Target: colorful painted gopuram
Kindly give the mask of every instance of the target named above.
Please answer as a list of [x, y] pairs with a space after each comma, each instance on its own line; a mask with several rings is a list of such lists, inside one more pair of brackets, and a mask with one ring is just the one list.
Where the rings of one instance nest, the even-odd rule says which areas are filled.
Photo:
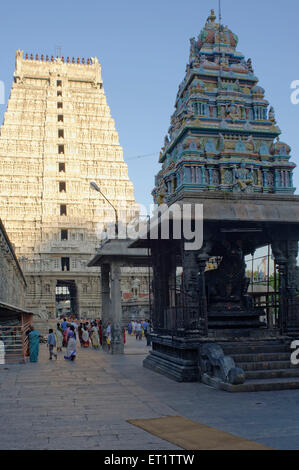
[[153, 192], [154, 198], [157, 203], [172, 201], [175, 194], [181, 190], [213, 191], [218, 190], [223, 191], [249, 193], [286, 193], [291, 195], [294, 191], [292, 173], [295, 166], [290, 160], [290, 147], [279, 140], [280, 130], [276, 122], [274, 110], [265, 98], [265, 90], [257, 84], [259, 79], [255, 76], [251, 59], [246, 60], [242, 54], [236, 50], [239, 38], [227, 28], [216, 23], [216, 17], [213, 10], [197, 40], [191, 39], [190, 55], [185, 77], [179, 87], [175, 105], [175, 111], [171, 118], [171, 125], [160, 156], [162, 169], [156, 178], [156, 186]]
[[[292, 369], [289, 361], [279, 362], [289, 356], [291, 336], [299, 334], [299, 302], [297, 296], [298, 279], [296, 265], [299, 235], [299, 197], [294, 195], [293, 172], [296, 165], [290, 161], [290, 146], [279, 140], [281, 132], [276, 122], [274, 110], [265, 98], [265, 92], [254, 73], [252, 62], [237, 51], [238, 37], [225, 26], [218, 24], [213, 9], [198, 39], [191, 38], [190, 55], [185, 77], [179, 88], [170, 127], [160, 155], [161, 170], [156, 177], [153, 193], [154, 202], [177, 212], [170, 220], [168, 240], [160, 230], [160, 239], [150, 238], [136, 240], [131, 247], [150, 248], [153, 270], [153, 278], [152, 351], [144, 362], [144, 366], [178, 381], [201, 381], [225, 390], [236, 391], [268, 390], [299, 387], [299, 372]], [[275, 263], [275, 286], [272, 294], [266, 293], [262, 305], [256, 301], [249, 288], [250, 280], [246, 275], [246, 257], [264, 246], [271, 252]], [[191, 220], [195, 239], [202, 234], [203, 246], [186, 249], [186, 240], [191, 240], [184, 231], [184, 223], [178, 235], [177, 214], [182, 214], [187, 204], [191, 207]], [[198, 224], [197, 206], [202, 207], [203, 225]], [[158, 221], [158, 226], [162, 226], [162, 215]]]

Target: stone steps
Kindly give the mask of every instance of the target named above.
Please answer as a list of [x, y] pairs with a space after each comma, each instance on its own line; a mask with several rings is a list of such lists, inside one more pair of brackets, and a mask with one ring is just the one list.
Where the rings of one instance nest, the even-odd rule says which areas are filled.
[[230, 347], [225, 347], [221, 344], [222, 348], [224, 351], [226, 355], [232, 356], [254, 354], [259, 354], [274, 353], [278, 352], [279, 353], [283, 353], [290, 352], [291, 350], [289, 345], [279, 344], [280, 345], [275, 344], [270, 347], [266, 347], [262, 345], [256, 346], [250, 346], [246, 347], [242, 346], [236, 346], [236, 348]]
[[284, 368], [286, 369], [282, 369], [260, 370], [252, 370], [246, 371], [246, 379], [265, 379], [280, 378], [299, 377], [299, 369], [293, 368], [294, 369]]
[[270, 391], [282, 390], [295, 389], [299, 389], [299, 376], [294, 378], [284, 378], [262, 379], [255, 379], [246, 381], [243, 385], [234, 385], [222, 383], [220, 389], [231, 392], [247, 392]]
[[291, 349], [289, 352], [270, 352], [260, 353], [254, 354], [256, 353], [244, 354], [234, 354], [230, 356], [235, 360], [236, 363], [259, 362], [280, 361], [290, 360], [291, 353]]
[[259, 320], [251, 320], [237, 319], [231, 320], [218, 320], [220, 321], [214, 320], [209, 320], [209, 327], [212, 329], [218, 329], [245, 328], [259, 328], [265, 326], [265, 324], [260, 322]]
[[192, 361], [185, 361], [181, 359], [177, 358], [174, 362], [171, 357], [167, 356], [167, 354], [160, 353], [156, 351], [149, 351], [149, 355], [143, 360], [143, 367], [166, 376], [167, 377], [178, 382], [194, 382], [198, 381], [199, 377], [199, 373], [198, 366], [192, 363]]
[[287, 361], [263, 361], [252, 362], [236, 363], [236, 366], [239, 367], [245, 371], [256, 370], [264, 370], [283, 369], [287, 369], [291, 368], [291, 364], [290, 361], [285, 360]]
[[240, 385], [233, 385], [222, 382], [219, 386], [222, 390], [233, 392], [244, 392], [299, 389], [299, 366], [291, 365], [291, 355], [293, 351], [290, 347], [290, 342], [274, 341], [250, 342], [241, 344], [237, 343], [226, 343], [220, 344], [224, 351], [225, 355], [229, 355], [234, 359], [236, 366], [244, 370], [246, 378], [245, 384]]
[[260, 312], [252, 311], [245, 311], [247, 312], [241, 311], [212, 311], [208, 312], [208, 319], [215, 318], [239, 318], [241, 319], [255, 317], [260, 317], [261, 313]]

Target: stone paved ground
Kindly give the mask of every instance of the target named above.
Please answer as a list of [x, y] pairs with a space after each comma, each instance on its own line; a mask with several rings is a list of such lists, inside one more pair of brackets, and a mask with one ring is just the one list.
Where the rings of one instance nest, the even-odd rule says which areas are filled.
[[150, 418], [174, 415], [180, 415], [278, 449], [299, 449], [299, 391], [266, 392], [233, 394], [215, 390], [199, 383], [185, 384], [175, 382], [142, 367], [142, 361], [148, 350], [144, 341], [140, 342], [131, 337], [126, 347], [126, 354], [122, 356], [111, 356], [102, 351], [84, 350], [79, 349], [76, 362], [65, 361], [62, 353], [57, 361], [49, 361], [46, 346], [41, 344], [39, 362], [35, 364], [0, 366], [0, 449], [86, 449], [171, 450], [179, 448], [126, 422], [127, 419]]

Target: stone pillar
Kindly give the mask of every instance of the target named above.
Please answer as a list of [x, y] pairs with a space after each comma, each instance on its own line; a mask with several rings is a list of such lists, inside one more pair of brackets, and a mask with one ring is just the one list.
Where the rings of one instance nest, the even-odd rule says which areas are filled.
[[197, 251], [184, 251], [183, 260], [183, 287], [185, 298], [184, 329], [190, 331], [198, 329], [199, 321], [199, 269], [197, 259]]
[[286, 241], [276, 241], [272, 243], [272, 249], [275, 259], [276, 264], [278, 265], [279, 279], [279, 324], [282, 335], [286, 331], [287, 308], [287, 302], [286, 279], [286, 268], [287, 264], [286, 247]]
[[175, 307], [176, 305], [176, 254], [177, 253], [174, 252], [170, 253], [168, 262], [169, 262], [168, 282], [169, 292], [169, 307]]
[[110, 316], [112, 324], [111, 333], [111, 354], [124, 354], [124, 340], [122, 328], [122, 316], [121, 293], [121, 269], [119, 264], [115, 262], [111, 262], [111, 307]]
[[152, 326], [154, 331], [158, 331], [160, 325], [159, 324], [160, 311], [162, 307], [161, 290], [161, 285], [160, 262], [157, 247], [154, 245], [151, 250], [152, 264], [153, 274], [152, 287], [153, 285], [154, 303], [152, 313]]
[[279, 324], [281, 331], [282, 335], [286, 330], [287, 320], [287, 303], [286, 280], [286, 263], [281, 261], [279, 263], [278, 261], [279, 283]]
[[280, 326], [282, 333], [284, 333], [299, 326], [299, 316], [297, 312], [297, 306], [296, 295], [297, 285], [296, 260], [298, 253], [298, 240], [288, 240], [286, 241], [280, 241], [272, 243], [272, 248], [279, 271], [279, 278], [280, 316]]
[[101, 267], [101, 283], [102, 305], [102, 321], [103, 327], [107, 328], [107, 324], [110, 316], [110, 265], [108, 264], [103, 264]]
[[169, 263], [168, 255], [164, 253], [167, 252], [167, 242], [163, 242], [163, 240], [159, 240], [156, 245], [153, 245], [151, 249], [153, 268], [153, 282], [154, 304], [152, 320], [154, 331], [158, 331], [166, 328], [165, 321], [165, 310], [169, 305], [169, 268], [168, 261]]
[[199, 300], [200, 298], [199, 307], [200, 323], [202, 335], [207, 336], [208, 334], [208, 323], [207, 300], [206, 295], [205, 274], [206, 262], [208, 261], [209, 257], [205, 255], [198, 255], [199, 281]]
[[288, 331], [289, 329], [298, 327], [299, 323], [299, 316], [297, 310], [298, 309], [296, 296], [297, 292], [297, 267], [298, 245], [298, 241], [291, 240], [287, 242], [287, 254], [286, 277], [287, 304], [287, 309], [286, 330]]

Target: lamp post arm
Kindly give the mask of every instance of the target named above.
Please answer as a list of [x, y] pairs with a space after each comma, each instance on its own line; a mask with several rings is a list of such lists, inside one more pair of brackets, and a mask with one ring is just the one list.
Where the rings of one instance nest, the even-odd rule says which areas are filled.
[[113, 209], [114, 209], [115, 213], [115, 220], [116, 230], [116, 234], [118, 234], [118, 213], [116, 209], [113, 204], [109, 201], [105, 195], [100, 191], [100, 193]]

